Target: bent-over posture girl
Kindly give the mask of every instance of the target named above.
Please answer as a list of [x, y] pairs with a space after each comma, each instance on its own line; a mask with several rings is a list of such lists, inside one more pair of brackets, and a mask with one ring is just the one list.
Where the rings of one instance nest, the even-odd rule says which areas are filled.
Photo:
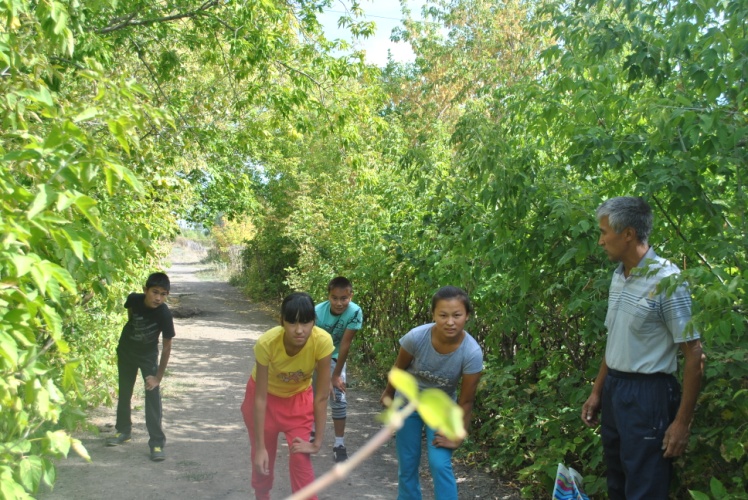
[[[400, 339], [400, 348], [395, 367], [405, 370], [416, 378], [421, 391], [427, 388], [440, 388], [455, 400], [458, 384], [460, 389], [458, 403], [464, 411], [464, 425], [468, 430], [476, 391], [483, 369], [482, 351], [475, 339], [463, 329], [473, 309], [467, 293], [458, 287], [447, 286], [438, 290], [432, 299], [433, 322], [415, 328]], [[421, 455], [421, 441], [424, 422], [418, 413], [413, 413], [405, 421], [403, 426], [396, 434], [396, 445], [398, 457], [398, 500], [420, 500], [422, 496], [418, 473]], [[451, 461], [453, 450], [460, 446], [462, 441], [454, 441], [426, 426], [428, 460], [434, 486], [435, 498], [439, 500], [457, 500], [457, 488]], [[388, 384], [381, 397], [382, 404], [389, 404], [395, 396], [395, 388]]]
[[[293, 293], [283, 300], [281, 308], [281, 325], [266, 332], [258, 339], [254, 348], [256, 363], [248, 382], [244, 401], [241, 408], [250, 437], [252, 468], [252, 484], [257, 500], [269, 499], [274, 477], [274, 469], [279, 433], [283, 432], [289, 445], [289, 468], [292, 491], [296, 492], [315, 480], [310, 454], [318, 452], [323, 442], [330, 383], [330, 366], [333, 347], [331, 336], [325, 331], [315, 326], [315, 304], [307, 293]], [[313, 423], [316, 435], [315, 442], [308, 442]], [[311, 384], [313, 372], [317, 372], [314, 396]]]

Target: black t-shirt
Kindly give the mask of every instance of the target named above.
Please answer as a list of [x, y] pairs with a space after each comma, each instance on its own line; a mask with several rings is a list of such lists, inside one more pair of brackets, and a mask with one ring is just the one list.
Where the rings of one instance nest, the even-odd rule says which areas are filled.
[[129, 318], [122, 331], [119, 343], [120, 347], [136, 353], [144, 353], [158, 350], [158, 338], [161, 333], [164, 339], [172, 339], [175, 335], [172, 314], [165, 303], [153, 309], [145, 306], [145, 293], [131, 293], [127, 298], [125, 306], [129, 311]]

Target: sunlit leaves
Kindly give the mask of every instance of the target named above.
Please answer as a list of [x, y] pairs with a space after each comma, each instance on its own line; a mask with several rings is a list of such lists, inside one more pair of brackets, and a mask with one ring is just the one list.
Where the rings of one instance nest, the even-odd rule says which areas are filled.
[[449, 439], [456, 440], [464, 438], [466, 434], [463, 419], [463, 409], [441, 389], [425, 389], [419, 393], [417, 380], [410, 373], [393, 367], [388, 375], [390, 383], [413, 404], [425, 423], [430, 427], [441, 432]]
[[416, 402], [419, 400], [418, 393], [419, 395], [418, 385], [416, 379], [406, 371], [397, 368], [393, 368], [388, 375], [389, 379], [393, 386], [405, 396], [409, 401]]
[[[742, 78], [724, 78], [738, 67], [745, 69], [743, 30], [734, 28], [740, 6], [708, 2], [708, 7], [690, 2], [637, 2], [614, 3], [593, 1], [580, 4], [561, 2], [543, 4], [535, 31], [539, 36], [552, 31], [558, 42], [542, 52], [542, 71], [523, 85], [497, 92], [491, 111], [496, 117], [470, 116], [458, 130], [464, 160], [476, 177], [462, 192], [478, 191], [491, 214], [483, 226], [502, 242], [492, 254], [472, 247], [487, 262], [498, 261], [514, 275], [504, 279], [500, 268], [485, 288], [497, 312], [498, 331], [515, 333], [503, 336], [497, 347], [515, 340], [518, 351], [512, 360], [526, 369], [539, 362], [544, 367], [539, 375], [519, 373], [536, 396], [546, 377], [578, 377], [572, 365], [594, 377], [602, 332], [600, 310], [604, 311], [607, 282], [600, 276], [607, 263], [595, 252], [594, 207], [607, 196], [642, 195], [655, 207], [655, 230], [650, 240], [658, 253], [674, 260], [683, 270], [694, 297], [694, 326], [715, 351], [731, 353], [726, 362], [719, 354], [703, 392], [696, 421], [714, 430], [689, 460], [688, 470], [711, 470], [738, 492], [743, 485], [740, 470], [722, 461], [740, 448], [725, 446], [721, 457], [713, 451], [735, 433], [733, 424], [722, 420], [743, 403], [732, 403], [729, 395], [741, 385], [746, 373], [729, 360], [732, 355], [745, 358], [745, 294], [733, 291], [745, 288], [743, 266], [746, 244], [746, 202], [740, 170], [745, 163], [745, 128], [744, 103], [732, 89]], [[537, 430], [538, 447], [527, 451], [525, 474], [528, 479], [560, 451], [545, 445], [546, 435], [558, 431], [558, 425], [548, 424]], [[494, 453], [514, 461], [519, 449], [509, 446]], [[541, 403], [527, 403], [522, 410], [536, 415]], [[490, 419], [486, 426], [499, 433], [507, 430]], [[687, 481], [699, 481], [699, 474], [683, 471]]]
[[[2, 491], [36, 490], [45, 454], [67, 454], [63, 434], [38, 435], [49, 427], [73, 427], [80, 398], [110, 398], [105, 383], [85, 391], [81, 373], [112, 376], [110, 353], [125, 292], [157, 265], [187, 208], [197, 206], [195, 218], [210, 224], [219, 217], [241, 216], [257, 208], [253, 172], [279, 129], [298, 139], [315, 118], [330, 112], [332, 124], [348, 111], [326, 109], [337, 79], [357, 76], [361, 67], [318, 50], [334, 46], [324, 41], [314, 13], [327, 3], [306, 2], [290, 5], [267, 0], [246, 2], [134, 1], [75, 2], [12, 0], [0, 3], [0, 13], [5, 29], [0, 39], [4, 89], [0, 112], [4, 132], [0, 141], [0, 227], [3, 235], [0, 256], [0, 364], [2, 371], [0, 428], [13, 430], [1, 440], [16, 443], [0, 456]], [[78, 442], [67, 443], [84, 455]], [[72, 355], [81, 361], [67, 362]]]
[[[152, 208], [143, 211], [145, 191], [137, 173], [137, 163], [128, 162], [122, 152], [137, 153], [139, 162], [150, 155], [141, 137], [147, 126], [171, 127], [169, 116], [144, 100], [151, 95], [142, 85], [104, 72], [102, 65], [84, 56], [73, 61], [75, 46], [68, 6], [56, 1], [33, 2], [2, 2], [0, 9], [6, 29], [0, 43], [4, 61], [3, 80], [5, 91], [0, 102], [0, 117], [4, 130], [0, 145], [0, 227], [3, 235], [0, 246], [0, 398], [2, 402], [0, 447], [1, 489], [8, 498], [23, 498], [19, 491], [35, 492], [41, 482], [54, 483], [54, 467], [44, 454], [64, 455], [71, 446], [83, 453], [80, 443], [72, 442], [64, 431], [43, 435], [50, 426], [60, 426], [59, 417], [85, 395], [76, 364], [65, 365], [65, 358], [79, 342], [71, 325], [85, 317], [85, 313], [73, 314], [78, 299], [92, 287], [105, 297], [104, 280], [140, 275], [148, 262], [138, 263], [146, 255], [155, 253], [150, 242], [168, 234], [168, 218]], [[159, 210], [167, 215], [180, 208], [176, 203]], [[109, 131], [103, 116], [119, 125]], [[64, 371], [62, 390], [55, 384]], [[107, 314], [117, 319], [113, 303]], [[88, 359], [92, 367], [102, 360]], [[147, 224], [149, 239], [142, 237]], [[66, 426], [75, 423], [66, 416]]]
[[418, 410], [424, 421], [430, 427], [436, 429], [444, 433], [446, 437], [453, 440], [465, 438], [466, 434], [464, 427], [463, 417], [464, 413], [461, 407], [456, 404], [444, 391], [437, 389], [425, 389], [420, 395], [418, 401], [419, 401]]

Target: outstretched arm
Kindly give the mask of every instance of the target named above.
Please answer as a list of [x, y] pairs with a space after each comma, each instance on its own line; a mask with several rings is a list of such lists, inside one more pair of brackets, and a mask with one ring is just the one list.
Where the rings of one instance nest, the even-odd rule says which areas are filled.
[[268, 366], [256, 363], [255, 393], [253, 405], [254, 419], [254, 428], [255, 446], [253, 467], [260, 473], [264, 475], [269, 475], [269, 457], [264, 440], [264, 426], [267, 404], [268, 376]]
[[[411, 354], [401, 347], [395, 362], [394, 367], [405, 370], [409, 367], [414, 358]], [[388, 407], [391, 403], [395, 394], [395, 387], [388, 381], [387, 385], [380, 398], [380, 403], [384, 406]]]
[[342, 370], [345, 365], [352, 341], [358, 330], [346, 329], [343, 335], [339, 349], [335, 370], [332, 374], [332, 386], [345, 393], [346, 387], [345, 381], [343, 381], [341, 377]]
[[311, 443], [298, 437], [295, 438], [290, 448], [291, 453], [308, 453], [312, 454], [318, 452], [324, 439], [324, 433], [327, 416], [327, 404], [329, 396], [330, 386], [330, 376], [331, 354], [323, 358], [316, 362], [316, 381], [314, 401], [315, 441]]
[[151, 390], [159, 386], [164, 374], [169, 361], [172, 344], [172, 339], [163, 339], [163, 343], [159, 366], [155, 376], [151, 375], [146, 377], [146, 390]]

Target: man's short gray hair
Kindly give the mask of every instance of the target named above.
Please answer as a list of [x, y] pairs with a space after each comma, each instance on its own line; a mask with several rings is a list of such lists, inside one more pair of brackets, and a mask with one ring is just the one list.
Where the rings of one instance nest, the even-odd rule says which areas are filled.
[[640, 243], [647, 243], [653, 226], [653, 215], [651, 207], [643, 198], [637, 197], [616, 197], [607, 200], [600, 205], [596, 211], [596, 218], [599, 220], [607, 216], [610, 227], [618, 234], [628, 227], [633, 228]]

